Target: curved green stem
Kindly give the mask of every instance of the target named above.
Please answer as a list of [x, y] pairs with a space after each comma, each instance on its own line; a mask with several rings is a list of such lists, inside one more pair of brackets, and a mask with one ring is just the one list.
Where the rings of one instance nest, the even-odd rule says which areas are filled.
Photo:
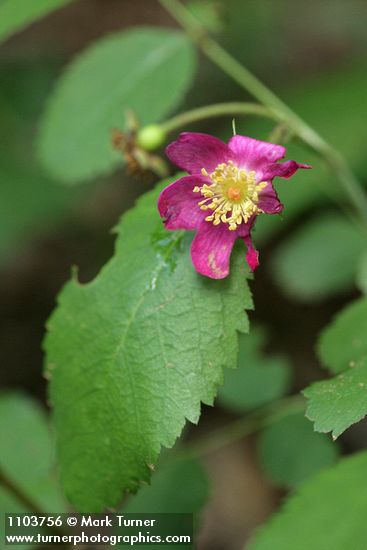
[[279, 115], [262, 105], [256, 103], [232, 102], [228, 102], [200, 107], [183, 113], [171, 118], [160, 124], [161, 129], [168, 133], [183, 127], [188, 124], [201, 120], [220, 116], [247, 115], [253, 115], [271, 118], [273, 120], [280, 121]]
[[342, 155], [337, 151], [300, 117], [295, 113], [275, 94], [256, 77], [227, 52], [223, 47], [214, 40], [210, 36], [193, 15], [183, 6], [179, 0], [159, 0], [160, 3], [181, 26], [209, 59], [265, 106], [270, 110], [277, 119], [284, 123], [305, 143], [321, 156], [332, 171], [342, 186], [351, 203], [365, 225], [367, 225], [367, 197]]

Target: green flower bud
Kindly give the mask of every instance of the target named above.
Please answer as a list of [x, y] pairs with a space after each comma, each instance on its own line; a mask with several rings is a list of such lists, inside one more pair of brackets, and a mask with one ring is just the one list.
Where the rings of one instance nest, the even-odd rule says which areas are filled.
[[142, 128], [137, 135], [137, 142], [138, 146], [147, 151], [153, 151], [163, 145], [166, 140], [166, 135], [162, 127], [157, 124], [152, 124]]

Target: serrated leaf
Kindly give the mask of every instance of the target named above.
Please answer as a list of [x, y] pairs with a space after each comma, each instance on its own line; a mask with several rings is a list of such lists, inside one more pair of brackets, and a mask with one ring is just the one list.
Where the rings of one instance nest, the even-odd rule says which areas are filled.
[[258, 444], [259, 455], [262, 466], [269, 477], [277, 484], [288, 487], [296, 487], [305, 482], [308, 478], [324, 468], [333, 464], [338, 457], [338, 447], [328, 437], [314, 432], [312, 425], [305, 417], [303, 412], [294, 412], [276, 419], [260, 433]]
[[349, 548], [355, 550], [365, 550], [367, 537], [366, 511], [367, 507], [367, 493], [364, 489], [367, 464], [367, 453], [364, 452], [342, 460], [335, 466], [317, 475], [303, 485], [297, 494], [289, 498], [281, 512], [275, 515], [268, 524], [261, 528], [250, 544], [246, 546], [246, 550], [345, 550]]
[[318, 354], [322, 363], [333, 373], [339, 373], [345, 370], [349, 367], [353, 367], [357, 362], [367, 356], [367, 298], [362, 298], [355, 301], [340, 312], [331, 323], [322, 331], [318, 344]]
[[[3, 474], [9, 481], [19, 487], [24, 494], [46, 512], [50, 511], [61, 512], [65, 510], [65, 505], [56, 481], [53, 470], [54, 452], [54, 446], [45, 414], [38, 403], [22, 394], [10, 393], [0, 395], [0, 418], [1, 430], [0, 467]], [[31, 511], [11, 493], [4, 488], [0, 487], [0, 507], [3, 512], [27, 512]]]
[[313, 218], [294, 233], [276, 249], [271, 266], [271, 271], [276, 281], [286, 294], [303, 301], [315, 301], [327, 298], [341, 292], [353, 288], [358, 260], [366, 249], [365, 240], [349, 221], [337, 214], [327, 213]]
[[266, 337], [264, 331], [259, 327], [253, 327], [249, 335], [240, 335], [239, 342], [238, 369], [226, 372], [224, 385], [218, 389], [218, 400], [225, 407], [236, 412], [241, 412], [261, 406], [285, 395], [289, 387], [291, 372], [291, 367], [287, 358], [281, 355], [266, 355], [261, 351]]
[[70, 3], [73, 0], [33, 0], [29, 1], [21, 0], [2, 0], [0, 3], [0, 43], [13, 34], [21, 30], [30, 24], [45, 16], [49, 13]]
[[49, 323], [49, 332], [45, 344], [48, 368], [52, 376], [50, 389], [57, 435], [63, 484], [67, 495], [78, 509], [98, 511], [107, 506], [114, 507], [118, 502], [124, 489], [136, 490], [141, 480], [148, 480], [150, 475], [149, 465], [156, 462], [161, 445], [171, 447], [187, 419], [196, 423], [200, 414], [200, 402], [212, 404], [218, 384], [222, 383], [223, 367], [235, 367], [237, 359], [237, 331], [248, 331], [248, 322], [243, 308], [251, 308], [251, 298], [246, 281], [246, 272], [242, 249], [239, 256], [235, 254], [231, 277], [219, 282], [201, 277], [194, 271], [189, 254], [189, 238], [182, 239], [181, 233], [164, 232], [155, 207], [160, 187], [144, 196], [133, 210], [124, 215], [119, 225], [115, 255], [92, 283], [83, 286], [73, 279], [59, 295], [59, 305]]
[[158, 121], [177, 105], [190, 84], [194, 67], [194, 50], [187, 37], [181, 32], [155, 28], [139, 28], [114, 34], [95, 43], [72, 62], [58, 82], [42, 120], [39, 142], [39, 153], [44, 165], [56, 178], [66, 183], [76, 183], [100, 174], [109, 173], [121, 160], [121, 155], [114, 151], [111, 144], [111, 129], [124, 127], [124, 117], [127, 109], [133, 110], [142, 125]]
[[332, 379], [314, 383], [305, 390], [303, 392], [308, 400], [307, 410], [306, 414], [309, 419], [314, 422], [315, 430], [321, 432], [332, 432], [334, 440], [349, 427], [364, 418], [367, 413], [367, 362], [365, 358], [346, 372], [340, 374]]

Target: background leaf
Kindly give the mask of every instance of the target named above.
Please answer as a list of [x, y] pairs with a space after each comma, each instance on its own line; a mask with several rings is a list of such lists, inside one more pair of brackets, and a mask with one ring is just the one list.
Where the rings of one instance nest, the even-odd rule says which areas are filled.
[[365, 520], [367, 505], [367, 492], [363, 490], [367, 465], [367, 453], [363, 452], [352, 457], [341, 460], [336, 466], [325, 471], [314, 477], [300, 488], [299, 493], [289, 499], [281, 512], [277, 515], [255, 535], [253, 542], [248, 545], [248, 550], [321, 550], [344, 550], [348, 548], [355, 550], [364, 550], [366, 546], [367, 534], [367, 525]]
[[[123, 513], [140, 513], [144, 514], [155, 513], [177, 514], [184, 513], [192, 513], [194, 520], [194, 534], [200, 521], [200, 512], [208, 500], [209, 490], [209, 482], [206, 473], [200, 463], [195, 460], [179, 460], [160, 466], [157, 472], [153, 474], [150, 486], [142, 487], [137, 495], [131, 496], [123, 509]], [[170, 523], [171, 532], [180, 532], [182, 519], [178, 515], [176, 519], [177, 525]], [[164, 545], [144, 545], [148, 549], [163, 549]]]
[[333, 373], [339, 373], [345, 370], [349, 367], [353, 367], [357, 362], [367, 356], [367, 298], [362, 298], [349, 305], [340, 313], [335, 318], [332, 323], [323, 330], [318, 345], [318, 354], [323, 364]]
[[134, 111], [142, 125], [153, 122], [157, 122], [180, 102], [191, 81], [195, 62], [193, 47], [183, 33], [157, 28], [139, 28], [114, 34], [95, 43], [72, 62], [58, 82], [42, 120], [39, 144], [39, 154], [46, 168], [56, 177], [65, 183], [75, 183], [111, 171], [116, 164], [121, 162], [121, 155], [114, 151], [111, 144], [111, 129], [124, 127], [125, 110], [130, 109]]
[[124, 513], [198, 513], [207, 502], [209, 490], [209, 483], [206, 473], [200, 463], [194, 460], [182, 460], [164, 464], [159, 467], [157, 472], [152, 475], [151, 485], [141, 488], [138, 494], [130, 497], [127, 503], [123, 508]]
[[338, 457], [338, 447], [328, 437], [315, 433], [311, 424], [305, 417], [303, 412], [298, 412], [285, 415], [275, 420], [260, 433], [258, 444], [259, 455], [262, 466], [269, 477], [277, 484], [288, 487], [296, 487], [322, 469], [333, 464]]
[[70, 3], [73, 0], [34, 0], [30, 1], [18, 0], [1, 0], [0, 5], [0, 42], [4, 41], [11, 35], [21, 30], [25, 27], [51, 12]]
[[92, 283], [82, 286], [73, 279], [59, 296], [59, 306], [49, 322], [49, 332], [45, 344], [48, 368], [51, 375], [51, 390], [63, 483], [67, 495], [78, 509], [96, 511], [117, 505], [124, 489], [136, 490], [140, 480], [149, 480], [149, 465], [156, 462], [161, 445], [171, 447], [187, 419], [197, 423], [200, 413], [200, 401], [212, 405], [218, 384], [222, 383], [223, 367], [234, 367], [237, 362], [237, 331], [248, 331], [248, 322], [243, 308], [251, 308], [251, 298], [247, 285], [243, 250], [233, 258], [239, 265], [232, 265], [232, 276], [222, 281], [209, 280], [198, 275], [192, 266], [189, 253], [189, 239], [182, 240], [181, 233], [164, 232], [155, 207], [160, 187], [142, 198], [134, 209], [124, 215], [119, 225], [115, 256]]
[[280, 355], [265, 355], [261, 349], [264, 345], [266, 338], [263, 328], [253, 327], [249, 335], [240, 335], [239, 342], [238, 369], [226, 372], [224, 385], [218, 389], [218, 398], [221, 405], [236, 412], [240, 412], [253, 409], [279, 398], [286, 394], [290, 384], [291, 367], [287, 357]]
[[47, 63], [25, 65], [21, 63], [11, 63], [0, 68], [0, 116], [1, 120], [0, 137], [1, 144], [0, 153], [0, 264], [2, 264], [10, 257], [23, 252], [27, 243], [40, 234], [55, 226], [63, 217], [70, 216], [82, 194], [81, 189], [72, 189], [60, 186], [43, 173], [33, 157], [33, 151], [28, 142], [33, 135], [33, 126], [55, 72]]
[[367, 294], [367, 254], [365, 254], [362, 258], [358, 266], [356, 283], [359, 289], [365, 294]]
[[367, 361], [364, 359], [344, 373], [340, 374], [333, 379], [314, 383], [306, 389], [303, 393], [309, 400], [307, 408], [307, 417], [314, 422], [315, 430], [322, 432], [327, 432], [332, 431], [333, 438], [337, 438], [342, 433], [353, 424], [361, 420], [367, 413]]
[[295, 232], [275, 250], [271, 264], [271, 272], [276, 281], [286, 294], [303, 301], [321, 300], [350, 289], [354, 284], [357, 263], [362, 254], [366, 249], [365, 239], [348, 220], [335, 213], [325, 213], [312, 219]]
[[[22, 490], [25, 495], [45, 511], [65, 512], [65, 503], [57, 486], [53, 471], [54, 463], [54, 447], [45, 413], [37, 402], [21, 394], [11, 393], [0, 395], [0, 418], [1, 428], [0, 465], [3, 475]], [[0, 486], [0, 508], [2, 512], [27, 512], [31, 511], [4, 488]]]

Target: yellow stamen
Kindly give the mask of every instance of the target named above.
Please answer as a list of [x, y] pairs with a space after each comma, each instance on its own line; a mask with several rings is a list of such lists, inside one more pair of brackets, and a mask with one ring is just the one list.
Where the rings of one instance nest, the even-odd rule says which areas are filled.
[[205, 168], [201, 170], [202, 175], [210, 178], [211, 184], [205, 184], [201, 187], [196, 186], [193, 191], [199, 193], [205, 198], [197, 203], [202, 210], [212, 210], [212, 214], [206, 217], [205, 220], [214, 224], [227, 223], [229, 230], [234, 231], [242, 222], [247, 223], [251, 216], [259, 214], [263, 212], [257, 205], [259, 198], [259, 192], [267, 186], [267, 182], [256, 182], [256, 171], [247, 171], [236, 166], [231, 160], [227, 163], [222, 163], [217, 166], [213, 172], [209, 174]]

